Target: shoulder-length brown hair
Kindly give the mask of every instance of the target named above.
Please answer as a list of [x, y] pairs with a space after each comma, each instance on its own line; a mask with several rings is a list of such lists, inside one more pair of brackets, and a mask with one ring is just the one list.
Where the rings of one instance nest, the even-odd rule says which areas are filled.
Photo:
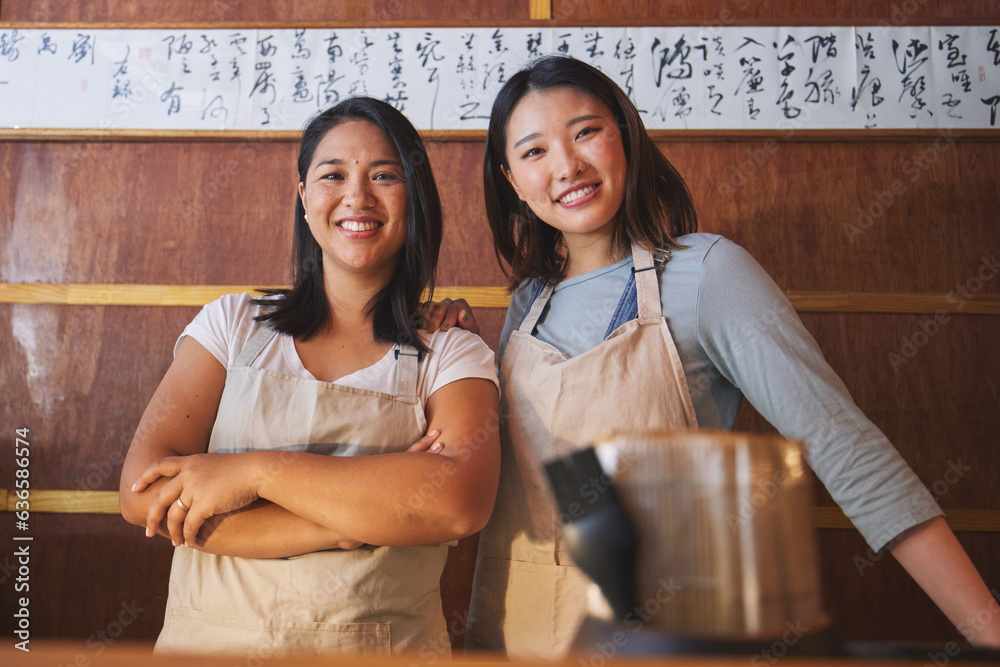
[[651, 140], [635, 107], [624, 92], [606, 75], [584, 62], [565, 56], [545, 56], [534, 61], [511, 77], [500, 90], [492, 106], [484, 162], [484, 192], [487, 217], [493, 236], [496, 255], [509, 280], [509, 292], [528, 279], [557, 280], [561, 275], [564, 258], [559, 251], [561, 232], [538, 219], [525, 202], [521, 201], [503, 173], [509, 169], [506, 153], [508, 123], [516, 106], [529, 93], [558, 88], [573, 88], [593, 96], [610, 108], [621, 133], [627, 164], [625, 191], [612, 239], [613, 252], [619, 256], [629, 255], [632, 242], [648, 248], [677, 248], [676, 237], [697, 231], [697, 216], [691, 195], [682, 177]]
[[[442, 212], [438, 192], [425, 147], [416, 130], [400, 111], [380, 100], [366, 97], [351, 97], [312, 117], [302, 134], [298, 159], [299, 180], [305, 182], [317, 145], [329, 131], [346, 121], [361, 120], [372, 123], [382, 131], [396, 150], [402, 163], [407, 191], [407, 234], [392, 280], [367, 303], [367, 312], [371, 317], [375, 340], [411, 344], [423, 353], [429, 351], [417, 332], [415, 312], [424, 289], [433, 293], [435, 272], [442, 236]], [[253, 301], [268, 310], [256, 318], [280, 332], [307, 340], [332, 321], [324, 285], [322, 250], [310, 231], [301, 199], [296, 193], [292, 267], [293, 285], [291, 289], [259, 289], [268, 297], [279, 295], [281, 299], [259, 298]]]

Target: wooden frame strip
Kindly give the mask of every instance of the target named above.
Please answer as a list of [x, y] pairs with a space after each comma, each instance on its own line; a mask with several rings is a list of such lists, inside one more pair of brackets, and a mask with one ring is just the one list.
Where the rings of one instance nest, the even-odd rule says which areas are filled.
[[800, 312], [839, 312], [862, 313], [929, 314], [947, 313], [956, 314], [1000, 315], [1000, 295], [989, 294], [966, 299], [955, 293], [904, 293], [809, 291], [786, 291], [785, 293], [796, 310]]
[[[821, 130], [814, 129], [804, 130], [780, 129], [750, 130], [648, 130], [649, 135], [657, 142], [729, 142], [762, 141], [769, 139], [811, 143], [854, 143], [871, 141], [913, 143], [932, 141], [943, 137], [949, 141], [989, 143], [1000, 142], [1000, 129], [893, 129], [871, 130], [849, 129]], [[0, 128], [0, 141], [17, 142], [253, 142], [298, 142], [300, 137], [299, 130], [186, 130], [55, 128]], [[423, 130], [418, 132], [425, 142], [485, 142], [487, 130]]]
[[529, 16], [531, 20], [543, 20], [548, 21], [553, 18], [553, 0], [529, 0]]
[[[103, 30], [163, 29], [168, 30], [249, 29], [385, 29], [408, 28], [524, 28], [547, 27], [559, 28], [582, 27], [588, 28], [655, 27], [705, 28], [710, 29], [722, 27], [815, 27], [818, 19], [806, 17], [764, 17], [734, 16], [729, 20], [707, 20], [700, 18], [672, 16], [668, 22], [657, 18], [622, 18], [576, 19], [572, 16], [556, 17], [552, 0], [529, 0], [529, 16], [537, 4], [541, 14], [543, 4], [550, 7], [548, 17], [517, 19], [385, 20], [376, 18], [348, 21], [130, 21], [61, 22], [0, 21], [0, 30], [33, 30], [80, 29]], [[994, 26], [995, 22], [957, 17], [936, 16], [931, 22], [918, 20], [908, 21], [899, 25], [908, 27], [937, 26]], [[828, 27], [884, 28], [884, 22], [843, 16], [823, 19], [820, 25]]]
[[[116, 306], [201, 306], [225, 294], [245, 292], [256, 293], [262, 286], [240, 285], [220, 285], [212, 286], [97, 284], [22, 284], [0, 283], [0, 303]], [[434, 293], [435, 298], [465, 298], [472, 306], [482, 308], [506, 308], [509, 302], [505, 287], [437, 287]]]
[[[946, 522], [954, 531], [967, 532], [1000, 532], [1000, 511], [994, 510], [960, 509], [944, 509]], [[819, 529], [854, 529], [853, 525], [839, 507], [812, 507], [813, 525]]]
[[[87, 514], [120, 514], [117, 491], [57, 490], [31, 490], [28, 502], [32, 513]], [[18, 499], [12, 490], [0, 490], [0, 498], [5, 498], [4, 506], [0, 510], [4, 512], [15, 512]]]
[[[119, 514], [118, 492], [111, 491], [61, 490], [32, 490], [29, 499], [30, 511], [36, 513], [81, 514]], [[953, 530], [971, 532], [1000, 532], [1000, 510], [953, 509], [946, 511], [946, 520]], [[838, 507], [813, 507], [812, 512], [814, 526], [819, 529], [854, 529], [853, 525]], [[15, 512], [17, 497], [9, 490], [0, 488], [0, 512]]]
[[[227, 293], [254, 292], [261, 286], [243, 285], [189, 285], [95, 284], [36, 284], [0, 283], [0, 303], [111, 306], [201, 306]], [[800, 312], [835, 313], [954, 314], [1000, 315], [1000, 295], [987, 294], [965, 299], [953, 293], [902, 293], [803, 291], [787, 291], [786, 295], [795, 309]], [[434, 298], [466, 299], [474, 308], [506, 308], [510, 300], [505, 288], [493, 286], [442, 286], [435, 289]]]

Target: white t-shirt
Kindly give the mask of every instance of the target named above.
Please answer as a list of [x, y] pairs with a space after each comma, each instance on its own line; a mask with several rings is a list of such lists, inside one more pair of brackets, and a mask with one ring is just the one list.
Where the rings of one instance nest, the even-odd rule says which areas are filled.
[[[499, 388], [494, 354], [478, 335], [456, 328], [445, 331], [419, 332], [430, 351], [430, 355], [423, 355], [418, 367], [417, 395], [423, 403], [439, 388], [460, 379], [479, 378], [490, 380]], [[261, 312], [261, 308], [251, 303], [252, 295], [243, 293], [225, 295], [205, 306], [179, 337], [174, 349], [175, 355], [183, 337], [190, 336], [199, 342], [226, 368], [232, 366], [249, 340], [263, 325], [252, 319]], [[269, 370], [295, 377], [315, 380], [314, 376], [304, 367], [295, 349], [292, 336], [278, 333], [251, 364], [251, 368]], [[390, 394], [396, 394], [396, 365], [395, 353], [391, 350], [374, 365], [338, 379], [334, 384]]]

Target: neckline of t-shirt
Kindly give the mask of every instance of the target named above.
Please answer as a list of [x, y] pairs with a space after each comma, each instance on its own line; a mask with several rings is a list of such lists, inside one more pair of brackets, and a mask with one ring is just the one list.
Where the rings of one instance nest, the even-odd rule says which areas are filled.
[[[281, 352], [289, 366], [295, 371], [295, 375], [308, 379], [319, 381], [303, 364], [294, 345], [293, 337], [288, 335], [279, 335]], [[389, 364], [395, 361], [394, 351], [396, 347], [392, 347], [381, 359], [371, 366], [360, 369], [350, 374], [343, 376], [327, 384], [334, 384], [356, 386], [348, 381], [362, 374], [381, 374]], [[359, 383], [363, 387], [369, 383]]]
[[624, 267], [632, 264], [634, 258], [630, 255], [615, 263], [574, 277], [560, 282], [555, 285], [554, 291], [559, 291], [599, 277], [608, 273], [613, 272]]

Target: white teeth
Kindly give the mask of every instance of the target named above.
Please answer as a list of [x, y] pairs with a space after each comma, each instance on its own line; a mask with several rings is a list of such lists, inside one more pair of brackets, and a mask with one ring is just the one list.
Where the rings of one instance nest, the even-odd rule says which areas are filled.
[[382, 225], [377, 222], [363, 222], [347, 220], [340, 223], [341, 227], [349, 231], [359, 232], [372, 230], [377, 228]]
[[562, 203], [570, 203], [593, 192], [595, 188], [593, 185], [589, 185], [581, 189], [575, 190], [568, 194], [558, 201]]

